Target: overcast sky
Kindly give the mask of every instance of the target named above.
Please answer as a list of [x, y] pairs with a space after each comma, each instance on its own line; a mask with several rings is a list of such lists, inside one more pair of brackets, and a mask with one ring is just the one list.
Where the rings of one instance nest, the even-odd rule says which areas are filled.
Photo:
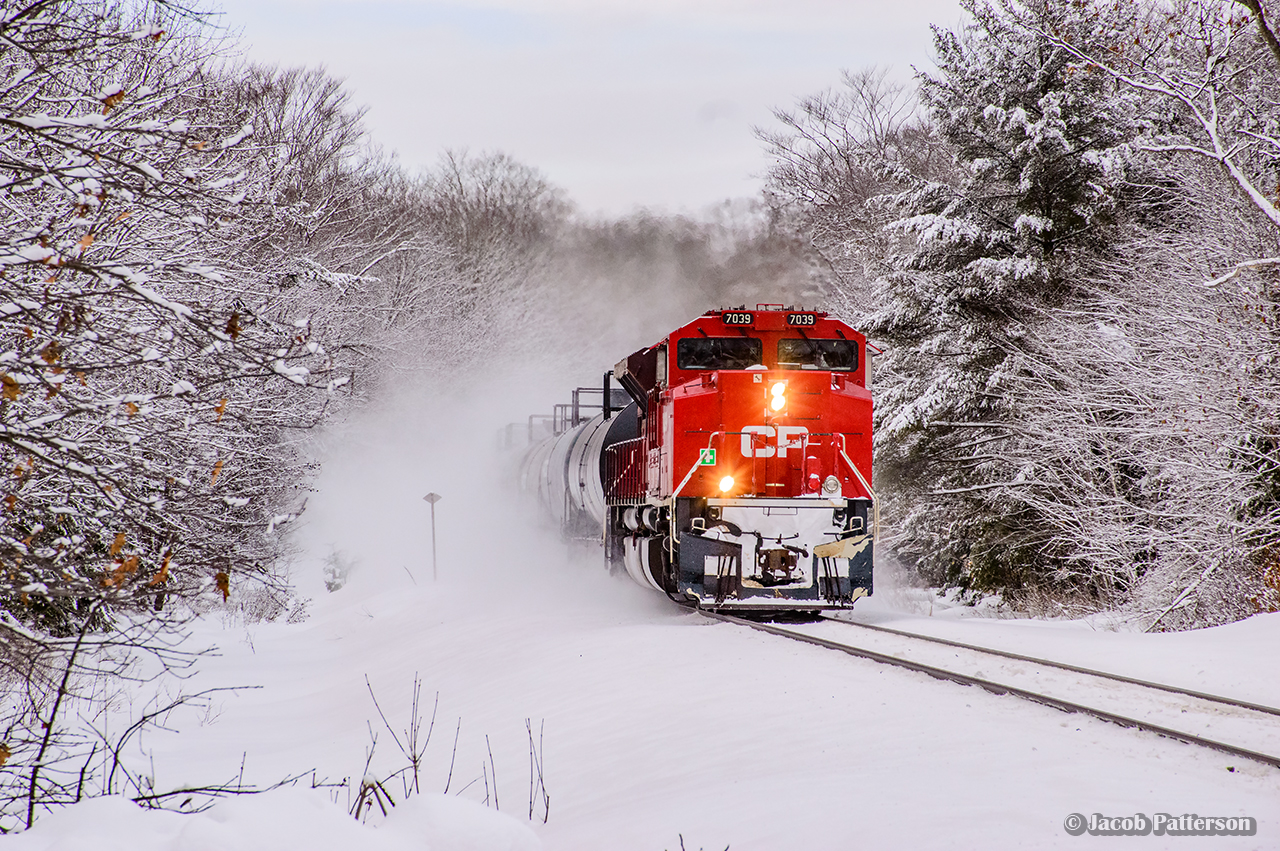
[[288, 66], [322, 66], [345, 81], [356, 103], [366, 106], [370, 137], [415, 171], [435, 164], [442, 150], [503, 151], [540, 170], [586, 212], [621, 214], [640, 207], [669, 212], [696, 211], [724, 199], [755, 195], [768, 162], [751, 128], [771, 124], [771, 110], [838, 83], [840, 70], [879, 65], [905, 81], [914, 67], [932, 69], [931, 22], [953, 28], [963, 16], [956, 0], [910, 0], [898, 3], [851, 0], [322, 0], [212, 0], [224, 9], [223, 26], [240, 32], [249, 59]]

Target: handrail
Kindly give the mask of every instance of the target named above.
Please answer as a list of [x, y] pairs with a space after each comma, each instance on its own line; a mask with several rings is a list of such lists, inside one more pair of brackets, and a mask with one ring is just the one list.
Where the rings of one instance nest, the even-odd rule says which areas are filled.
[[875, 527], [873, 537], [877, 537], [880, 525], [879, 506], [879, 501], [870, 485], [857, 467], [846, 454], [847, 444], [846, 436], [842, 433], [837, 433], [841, 441], [840, 455], [852, 470], [858, 480], [872, 500]]
[[[691, 467], [680, 484], [671, 495], [671, 505], [670, 530], [667, 536], [667, 546], [668, 556], [674, 567], [675, 560], [675, 541], [677, 532], [675, 528], [676, 500], [680, 492], [690, 479], [702, 460], [702, 454], [700, 452], [699, 457]], [[711, 445], [715, 438], [722, 435], [720, 431], [710, 433], [706, 449], [711, 449]]]
[[[701, 466], [702, 455], [700, 453], [698, 458], [691, 467], [678, 487], [677, 487], [670, 498], [674, 500], [679, 494], [690, 479], [698, 466]], [[711, 445], [715, 438], [722, 435], [722, 431], [711, 432], [706, 449], [711, 449]]]
[[641, 498], [644, 492], [643, 481], [643, 453], [638, 451], [643, 445], [644, 437], [637, 437], [615, 443], [604, 450], [605, 466], [605, 478], [604, 485], [606, 502], [613, 505], [618, 500], [629, 500]]

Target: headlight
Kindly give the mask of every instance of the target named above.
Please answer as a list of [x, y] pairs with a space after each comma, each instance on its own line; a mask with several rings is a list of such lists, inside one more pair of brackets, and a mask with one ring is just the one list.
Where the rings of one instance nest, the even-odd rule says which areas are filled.
[[781, 412], [786, 406], [786, 397], [787, 381], [777, 381], [770, 386], [769, 405], [774, 412]]
[[731, 491], [735, 484], [733, 476], [724, 476], [720, 482], [720, 490], [725, 493]]
[[822, 487], [822, 492], [828, 496], [834, 496], [840, 493], [840, 481], [833, 475], [829, 475], [824, 481]]

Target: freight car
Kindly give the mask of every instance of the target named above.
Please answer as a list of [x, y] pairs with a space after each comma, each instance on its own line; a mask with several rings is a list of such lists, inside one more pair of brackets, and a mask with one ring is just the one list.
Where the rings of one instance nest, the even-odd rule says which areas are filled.
[[[622, 361], [604, 375], [601, 388], [580, 388], [549, 420], [553, 434], [533, 444], [521, 467], [523, 489], [536, 493], [567, 537], [601, 540], [607, 565], [681, 603], [713, 609], [753, 612], [808, 611], [845, 607], [873, 591], [873, 551], [877, 514], [872, 484], [871, 403], [865, 336], [822, 311], [761, 304], [756, 307], [710, 311]], [[599, 413], [588, 417], [588, 394], [600, 394]]]

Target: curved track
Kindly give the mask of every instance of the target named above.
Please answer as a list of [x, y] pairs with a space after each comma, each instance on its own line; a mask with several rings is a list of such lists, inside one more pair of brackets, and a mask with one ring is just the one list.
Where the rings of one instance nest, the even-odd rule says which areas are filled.
[[[1202, 721], [1230, 721], [1243, 730], [1273, 726], [1280, 709], [1032, 657], [880, 627], [823, 617], [823, 621], [830, 621], [892, 635], [897, 639], [915, 640], [943, 647], [1039, 667], [1040, 672], [1023, 669], [1005, 672], [1002, 678], [1013, 679], [1052, 677], [1061, 671], [1076, 677], [1066, 685], [1070, 691], [1095, 689], [1095, 703], [1105, 703], [1116, 696], [1118, 683], [1128, 688], [1127, 700], [1143, 705], [1172, 699], [1180, 702], [1157, 708], [1176, 718], [1189, 715]], [[1136, 728], [1188, 743], [1280, 768], [1280, 758], [1253, 748], [1213, 739], [1146, 718], [1139, 718], [1062, 697], [890, 653], [827, 639], [804, 631], [768, 623], [760, 623], [705, 610], [697, 610], [706, 617], [914, 671], [964, 685], [975, 685], [997, 695], [1012, 695], [1067, 712], [1080, 713], [1126, 727]], [[1280, 729], [1271, 736], [1280, 742]]]
[[1280, 716], [1280, 708], [1272, 707], [1235, 699], [1138, 679], [1121, 675], [991, 648], [975, 645], [879, 626], [859, 623], [829, 616], [820, 616], [821, 620], [898, 636], [925, 641], [944, 646], [973, 651], [1003, 658], [1035, 664], [1086, 675], [1144, 687], [1271, 715]]

